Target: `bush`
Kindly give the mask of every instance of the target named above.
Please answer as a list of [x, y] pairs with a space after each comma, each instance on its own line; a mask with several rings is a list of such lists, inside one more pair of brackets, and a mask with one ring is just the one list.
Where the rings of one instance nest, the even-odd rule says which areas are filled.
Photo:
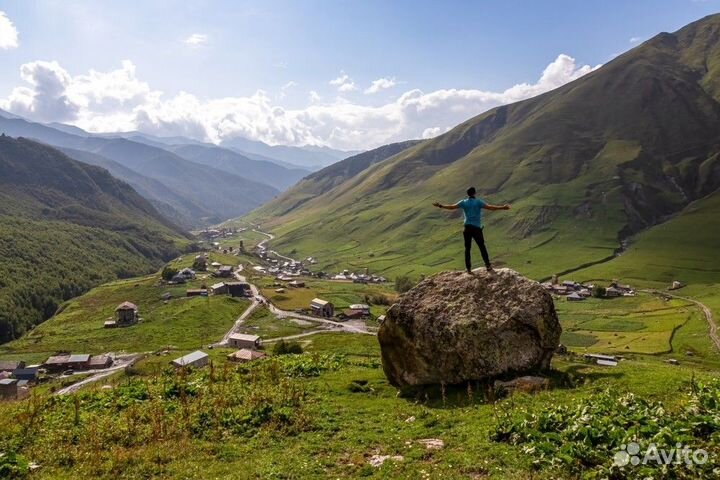
[[593, 290], [593, 296], [597, 298], [604, 298], [606, 294], [606, 287], [596, 286]]
[[178, 270], [175, 268], [168, 265], [162, 270], [162, 274], [161, 275], [164, 280], [169, 281], [176, 275], [178, 274]]
[[370, 305], [390, 305], [390, 299], [386, 295], [378, 293], [374, 293], [372, 294], [366, 294], [364, 297], [365, 302]]
[[287, 342], [284, 340], [279, 340], [273, 347], [272, 353], [275, 355], [298, 354], [302, 354], [303, 350], [301, 346], [298, 342]]
[[29, 465], [27, 460], [22, 456], [11, 452], [0, 457], [0, 479], [11, 479], [24, 478], [29, 472]]
[[402, 275], [395, 278], [395, 290], [399, 293], [404, 293], [408, 291], [414, 287], [414, 282], [410, 278], [410, 276]]
[[[570, 405], [549, 406], [538, 412], [526, 412], [519, 416], [509, 412], [501, 416], [492, 436], [493, 440], [521, 446], [524, 452], [534, 457], [534, 466], [539, 469], [557, 468], [585, 478], [629, 478], [624, 475], [632, 473], [632, 478], [712, 478], [720, 445], [720, 416], [717, 411], [720, 404], [720, 380], [707, 384], [693, 384], [683, 408], [669, 411], [659, 402], [641, 398], [629, 393], [623, 394], [610, 390], [577, 401]], [[674, 449], [679, 442], [693, 449], [704, 449], [710, 454], [707, 463], [687, 468], [685, 464], [675, 465], [659, 465], [655, 462], [634, 466], [632, 472], [623, 471], [612, 463], [615, 455], [631, 442], [638, 443], [641, 452], [646, 452], [652, 443], [659, 449]]]

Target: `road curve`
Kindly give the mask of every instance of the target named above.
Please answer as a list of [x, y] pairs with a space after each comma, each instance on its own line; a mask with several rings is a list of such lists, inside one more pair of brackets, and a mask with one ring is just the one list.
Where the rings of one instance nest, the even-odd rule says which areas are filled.
[[641, 290], [649, 293], [666, 295], [670, 297], [687, 301], [694, 304], [700, 308], [704, 315], [709, 327], [709, 334], [712, 341], [718, 351], [720, 351], [720, 338], [718, 335], [718, 328], [713, 318], [712, 310], [704, 304], [697, 300], [689, 297], [680, 296], [663, 291], [653, 290]]

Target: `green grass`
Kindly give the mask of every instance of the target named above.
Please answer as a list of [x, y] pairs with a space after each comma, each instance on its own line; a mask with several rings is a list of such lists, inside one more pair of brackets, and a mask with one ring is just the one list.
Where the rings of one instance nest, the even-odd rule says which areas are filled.
[[[283, 285], [285, 293], [277, 293], [278, 286], [274, 286], [275, 280], [265, 277], [258, 281], [258, 286], [264, 295], [278, 307], [285, 310], [308, 309], [312, 299], [318, 297], [332, 302], [335, 306], [336, 311], [340, 312], [353, 304], [366, 303], [365, 296], [377, 295], [386, 297], [391, 304], [397, 295], [389, 284], [363, 284], [302, 278], [306, 285], [304, 288], [294, 288]], [[371, 313], [375, 316], [382, 315], [389, 305], [371, 305]]]
[[242, 333], [254, 334], [260, 336], [263, 340], [300, 334], [320, 327], [314, 323], [300, 320], [286, 319], [279, 319], [265, 308], [258, 308], [253, 313], [243, 324], [241, 329]]
[[[97, 353], [122, 351], [133, 352], [151, 351], [170, 345], [184, 349], [194, 349], [219, 340], [249, 304], [248, 300], [219, 296], [185, 298], [185, 290], [214, 282], [211, 277], [197, 279], [185, 285], [165, 286], [159, 284], [159, 274], [112, 282], [93, 289], [88, 293], [66, 303], [60, 313], [20, 339], [0, 346], [0, 357], [15, 358], [21, 357], [29, 361], [42, 360], [49, 355], [58, 351], [71, 351], [79, 353]], [[111, 329], [103, 329], [103, 322], [114, 315], [114, 308], [124, 301], [130, 301], [138, 305], [142, 322], [131, 327]], [[159, 297], [166, 292], [171, 292], [174, 298], [166, 303]], [[195, 256], [191, 255], [178, 262], [183, 265]], [[215, 253], [210, 258], [219, 258]]]
[[[522, 447], [491, 440], [502, 414], [542, 411], [549, 406], [570, 405], [582, 399], [591, 399], [609, 387], [618, 393], [632, 392], [645, 398], [663, 401], [668, 409], [681, 407], [691, 378], [703, 380], [715, 374], [697, 366], [667, 366], [659, 358], [639, 357], [621, 362], [617, 368], [603, 368], [558, 357], [553, 364], [559, 378], [566, 375], [576, 387], [555, 389], [532, 396], [520, 395], [488, 404], [479, 389], [449, 388], [443, 398], [438, 392], [408, 398], [398, 397], [379, 367], [379, 349], [374, 337], [346, 334], [320, 334], [312, 336], [304, 362], [314, 363], [313, 356], [331, 352], [345, 358], [310, 377], [288, 377], [284, 365], [293, 358], [270, 361], [261, 373], [256, 368], [237, 367], [223, 360], [224, 350], [213, 351], [214, 367], [184, 378], [165, 374], [170, 357], [149, 357], [138, 365], [131, 377], [121, 376], [108, 380], [115, 390], [101, 391], [92, 386], [81, 398], [79, 424], [74, 424], [73, 398], [50, 404], [39, 398], [33, 404], [42, 419], [19, 452], [42, 466], [33, 478], [127, 478], [150, 477], [195, 479], [212, 478], [448, 478], [526, 479], [553, 479], [576, 478], [560, 470], [534, 470], [532, 464], [533, 456], [522, 453]], [[15, 441], [27, 420], [25, 404], [0, 404], [0, 449]], [[252, 428], [228, 428], [214, 422], [225, 417], [225, 425], [249, 421], [229, 414], [253, 406], [253, 394], [272, 410], [271, 417]], [[202, 394], [188, 396], [184, 401], [162, 394], [174, 390], [176, 385], [202, 389]], [[124, 399], [143, 384], [159, 394], [134, 401], [128, 406]], [[401, 461], [389, 461], [379, 468], [369, 467], [369, 457], [374, 454], [403, 456]], [[417, 440], [437, 437], [446, 443], [441, 450], [427, 450]], [[79, 441], [63, 449], [53, 448], [55, 439], [74, 434]], [[298, 392], [297, 403], [284, 413], [280, 406], [288, 398], [284, 392]], [[351, 388], [352, 381], [366, 384], [365, 390]], [[204, 421], [202, 430], [193, 430], [192, 425]], [[280, 391], [271, 385], [285, 385]]]
[[608, 353], [635, 353], [654, 354], [669, 353], [678, 349], [673, 344], [673, 336], [682, 331], [685, 336], [685, 327], [694, 328], [694, 324], [688, 325], [691, 319], [698, 314], [695, 306], [687, 302], [678, 300], [665, 301], [650, 294], [640, 294], [635, 297], [624, 297], [613, 299], [601, 299], [591, 298], [582, 302], [568, 302], [561, 298], [556, 303], [558, 313], [563, 329], [562, 341], [579, 352]]

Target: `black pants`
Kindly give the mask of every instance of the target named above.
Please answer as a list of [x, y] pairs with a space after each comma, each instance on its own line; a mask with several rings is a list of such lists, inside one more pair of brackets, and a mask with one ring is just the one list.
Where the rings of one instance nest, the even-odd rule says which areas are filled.
[[484, 242], [483, 229], [472, 225], [466, 225], [463, 233], [465, 249], [465, 262], [467, 270], [471, 270], [472, 266], [471, 261], [471, 252], [472, 240], [474, 239], [479, 248], [486, 267], [490, 267], [490, 262], [488, 252]]

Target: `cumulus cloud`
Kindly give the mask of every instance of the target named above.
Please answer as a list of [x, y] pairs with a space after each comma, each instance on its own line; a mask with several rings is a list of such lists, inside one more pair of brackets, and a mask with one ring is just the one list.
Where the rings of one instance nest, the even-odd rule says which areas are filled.
[[366, 94], [373, 94], [385, 89], [391, 88], [398, 84], [394, 77], [392, 78], [380, 78], [371, 82], [371, 86], [367, 88], [364, 92]]
[[19, 47], [18, 31], [12, 22], [3, 11], [0, 11], [0, 48], [5, 50]]
[[192, 47], [198, 47], [207, 44], [208, 40], [208, 36], [205, 34], [193, 33], [184, 40], [184, 43]]
[[358, 89], [352, 79], [348, 75], [341, 71], [340, 76], [330, 81], [329, 85], [337, 87], [338, 91], [344, 93], [353, 91]]
[[634, 36], [629, 39], [629, 43], [634, 44], [640, 43], [642, 41], [642, 37], [640, 37]]
[[[14, 89], [8, 98], [0, 101], [0, 108], [40, 121], [64, 121], [94, 132], [138, 130], [157, 135], [183, 135], [202, 140], [217, 142], [239, 136], [275, 144], [298, 145], [324, 145], [344, 149], [368, 149], [390, 142], [413, 138], [426, 138], [438, 135], [465, 120], [494, 107], [538, 95], [585, 75], [598, 67], [578, 65], [572, 57], [562, 54], [546, 67], [536, 82], [517, 84], [503, 91], [488, 91], [473, 89], [444, 89], [427, 92], [417, 89], [408, 90], [393, 101], [379, 105], [366, 105], [338, 97], [325, 103], [316, 91], [309, 92], [309, 103], [305, 108], [285, 109], [266, 92], [261, 90], [250, 96], [201, 99], [190, 93], [184, 92], [168, 97], [139, 79], [134, 64], [126, 60], [120, 68], [107, 72], [91, 71], [85, 74], [72, 76], [56, 62], [32, 62], [21, 66], [21, 77], [27, 84]], [[352, 82], [351, 77], [343, 73], [330, 83], [337, 88]]]

